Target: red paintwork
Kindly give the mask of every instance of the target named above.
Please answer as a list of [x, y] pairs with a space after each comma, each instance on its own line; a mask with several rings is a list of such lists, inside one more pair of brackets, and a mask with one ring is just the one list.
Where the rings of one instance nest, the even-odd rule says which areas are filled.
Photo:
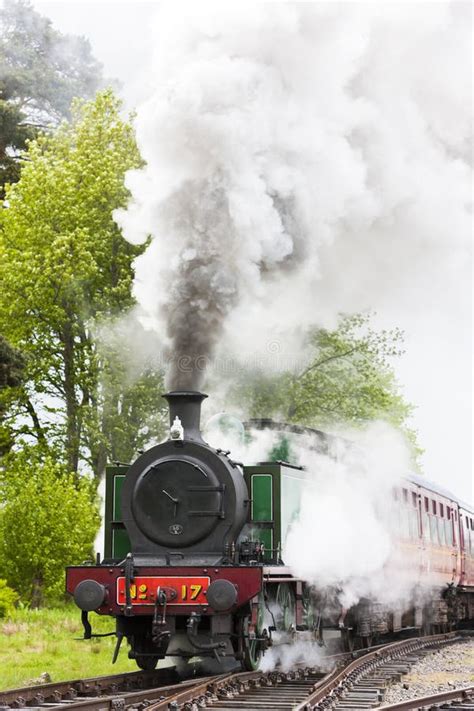
[[[208, 576], [202, 577], [164, 576], [160, 577], [152, 576], [136, 576], [131, 590], [131, 603], [134, 607], [141, 604], [154, 606], [158, 588], [167, 591], [167, 607], [192, 603], [196, 605], [207, 605], [206, 595], [210, 580]], [[116, 596], [117, 603], [122, 606], [126, 604], [125, 577], [119, 577], [117, 581]]]
[[466, 520], [470, 523], [474, 518], [474, 513], [462, 507], [459, 507], [459, 537], [461, 541], [460, 579], [460, 584], [467, 587], [474, 587], [474, 530], [471, 528], [466, 528]]
[[[206, 568], [200, 567], [174, 566], [172, 567], [143, 567], [135, 569], [135, 577], [169, 577], [171, 570], [174, 578], [182, 576], [184, 583], [192, 578], [208, 577], [211, 584], [214, 580], [225, 579], [231, 582], [236, 586], [238, 594], [235, 609], [242, 606], [259, 593], [262, 588], [262, 567], [220, 567]], [[100, 614], [115, 615], [123, 614], [124, 606], [117, 603], [117, 582], [119, 578], [124, 576], [124, 568], [119, 566], [71, 566], [66, 569], [66, 591], [72, 594], [79, 583], [83, 580], [92, 579], [104, 585], [107, 591], [106, 598], [103, 605], [96, 611]], [[195, 609], [196, 603], [174, 605], [172, 614], [189, 615]], [[146, 603], [133, 605], [134, 615], [151, 615], [150, 605]], [[199, 605], [199, 613], [211, 615], [215, 612], [210, 607]]]
[[[400, 537], [397, 546], [387, 566], [409, 575], [411, 581], [429, 587], [443, 587], [449, 584], [474, 589], [474, 558], [466, 539], [465, 518], [473, 519], [474, 515], [473, 510], [464, 509], [456, 500], [429, 488], [421, 486], [408, 478], [403, 485], [408, 491], [408, 499], [411, 503], [413, 493], [417, 498], [417, 507], [418, 535], [414, 538]], [[435, 502], [438, 514], [436, 520], [446, 521], [448, 508], [450, 512], [449, 524], [453, 531], [453, 545], [434, 543], [424, 529], [427, 519], [425, 507], [425, 497], [429, 501], [429, 517], [433, 516], [432, 503]], [[440, 503], [443, 507], [444, 517], [439, 517]], [[474, 530], [470, 533], [474, 540]]]

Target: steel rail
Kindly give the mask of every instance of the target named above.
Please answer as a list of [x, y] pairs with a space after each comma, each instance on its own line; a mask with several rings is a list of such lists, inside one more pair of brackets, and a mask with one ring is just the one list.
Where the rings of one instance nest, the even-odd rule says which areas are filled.
[[[130, 708], [140, 707], [145, 708], [153, 704], [158, 699], [161, 703], [168, 704], [170, 698], [175, 698], [177, 694], [186, 689], [195, 689], [199, 683], [203, 684], [205, 681], [209, 681], [209, 677], [204, 677], [200, 680], [192, 679], [184, 680], [176, 684], [155, 687], [142, 690], [97, 697], [95, 698], [84, 698], [80, 699], [76, 702], [64, 704], [56, 704], [54, 709], [61, 709], [69, 711], [123, 711]], [[45, 708], [50, 708], [47, 704]], [[168, 708], [167, 704], [164, 708]]]
[[58, 704], [63, 700], [67, 701], [70, 707], [76, 698], [78, 703], [85, 698], [102, 694], [113, 694], [123, 691], [144, 690], [158, 687], [177, 682], [178, 678], [174, 666], [151, 671], [124, 672], [118, 674], [82, 679], [68, 680], [0, 691], [0, 707], [22, 708], [33, 704], [40, 705], [44, 703], [51, 703]]
[[387, 644], [369, 652], [365, 655], [357, 658], [341, 669], [337, 669], [318, 685], [314, 692], [305, 701], [294, 708], [294, 711], [307, 711], [311, 709], [328, 697], [331, 692], [347, 683], [350, 683], [351, 678], [369, 668], [374, 662], [378, 662], [394, 653], [399, 653], [413, 651], [444, 641], [448, 641], [456, 638], [456, 633], [452, 632], [443, 634], [420, 638], [412, 638]]
[[[277, 671], [267, 673], [257, 672], [235, 672], [205, 680], [198, 681], [196, 685], [185, 690], [181, 689], [175, 696], [170, 696], [148, 706], [146, 711], [167, 711], [171, 708], [178, 709], [187, 704], [196, 704], [196, 708], [206, 704], [213, 706], [220, 696], [228, 692], [231, 697], [236, 693], [248, 690], [249, 685], [255, 688], [262, 687], [268, 689], [273, 686], [276, 690], [282, 679], [288, 676]], [[329, 656], [325, 658], [326, 663], [334, 662], [337, 666], [312, 685], [312, 694], [303, 702], [293, 707], [295, 711], [310, 708], [307, 704], [316, 696], [325, 697], [330, 690], [339, 684], [340, 680], [359, 667], [366, 666], [375, 658], [382, 659], [382, 654], [406, 649], [419, 648], [455, 638], [456, 633], [452, 632], [425, 638], [412, 638], [355, 652], [351, 655], [346, 653]], [[314, 673], [316, 669], [305, 669], [309, 673]]]
[[229, 682], [231, 678], [237, 676], [231, 672], [227, 674], [218, 676], [197, 684], [191, 688], [179, 692], [172, 696], [152, 704], [147, 707], [147, 711], [169, 711], [169, 709], [179, 709], [182, 704], [191, 703], [196, 699], [205, 698], [209, 700], [213, 698], [217, 699], [217, 694], [220, 687]]
[[[228, 699], [232, 706], [232, 699], [236, 699], [239, 708], [254, 710], [254, 706], [245, 704], [245, 692], [260, 690], [266, 694], [276, 691], [276, 698], [270, 708], [278, 705], [278, 696], [284, 679], [291, 681], [292, 677], [303, 679], [304, 671], [297, 672], [282, 674], [278, 672], [270, 672], [266, 673], [257, 671], [250, 672], [231, 673], [220, 678], [215, 678], [183, 691], [173, 696], [148, 706], [146, 711], [168, 711], [172, 709], [195, 709], [207, 707], [218, 708], [221, 703]], [[314, 672], [317, 670], [306, 670]], [[253, 704], [252, 700], [247, 702]], [[258, 708], [262, 708], [259, 703]]]
[[415, 698], [389, 705], [376, 707], [373, 711], [412, 711], [418, 709], [428, 709], [434, 707], [439, 709], [439, 704], [450, 701], [457, 701], [455, 700], [468, 701], [473, 700], [473, 708], [474, 706], [474, 686], [470, 686], [428, 696]]
[[231, 672], [214, 676], [189, 679], [176, 684], [176, 673], [173, 667], [148, 672], [140, 671], [87, 679], [54, 683], [0, 692], [0, 707], [24, 708], [28, 706], [51, 706], [86, 711], [117, 711], [141, 704], [151, 711], [163, 711], [196, 703], [201, 704], [217, 702], [228, 694], [230, 698], [248, 694], [250, 689], [262, 689], [262, 693], [272, 693], [280, 687], [300, 681], [308, 688], [309, 694], [298, 704], [291, 706], [296, 711], [307, 711], [315, 708], [333, 692], [337, 694], [345, 690], [365, 673], [369, 672], [387, 659], [399, 659], [405, 654], [457, 639], [459, 635], [453, 632], [422, 638], [412, 638], [375, 647], [349, 654], [332, 655], [324, 658], [325, 666], [332, 663], [337, 666], [324, 675], [322, 668], [300, 668], [286, 674], [277, 670], [272, 672]]

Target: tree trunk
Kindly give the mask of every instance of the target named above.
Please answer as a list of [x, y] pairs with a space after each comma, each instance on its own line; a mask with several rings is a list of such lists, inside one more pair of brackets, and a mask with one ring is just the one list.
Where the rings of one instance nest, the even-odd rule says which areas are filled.
[[43, 602], [43, 575], [41, 571], [37, 571], [34, 576], [32, 582], [32, 586], [31, 609], [37, 609], [41, 607]]
[[66, 404], [66, 450], [68, 466], [71, 472], [77, 473], [79, 461], [80, 433], [80, 429], [78, 415], [78, 405], [76, 395], [75, 368], [74, 367], [74, 338], [72, 324], [72, 320], [67, 320], [64, 324], [62, 333], [63, 345], [64, 369], [64, 388]]
[[46, 439], [42, 428], [40, 422], [38, 415], [30, 399], [26, 397], [25, 405], [26, 403], [26, 408], [32, 420], [33, 424], [33, 430], [37, 439], [38, 443], [44, 446], [47, 445]]

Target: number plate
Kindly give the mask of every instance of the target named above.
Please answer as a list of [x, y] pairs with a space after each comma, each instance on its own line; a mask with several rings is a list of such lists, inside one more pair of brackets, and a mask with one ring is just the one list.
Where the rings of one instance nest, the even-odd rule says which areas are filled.
[[[167, 596], [167, 605], [207, 605], [206, 593], [211, 579], [207, 577], [171, 577], [137, 576], [130, 587], [132, 605], [154, 605], [158, 588], [165, 592]], [[117, 582], [117, 604], [126, 605], [125, 592], [125, 577], [118, 577]]]

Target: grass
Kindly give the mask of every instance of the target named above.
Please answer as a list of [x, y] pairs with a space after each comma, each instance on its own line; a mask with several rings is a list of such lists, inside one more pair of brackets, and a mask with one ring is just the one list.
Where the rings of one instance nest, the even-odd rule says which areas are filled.
[[[111, 660], [116, 640], [114, 636], [89, 640], [78, 639], [83, 635], [79, 611], [74, 605], [62, 608], [34, 610], [18, 609], [7, 619], [0, 619], [0, 690], [24, 686], [35, 683], [40, 683], [40, 675], [47, 673], [53, 682], [69, 679], [83, 678], [125, 671], [134, 671], [138, 669], [134, 661], [127, 659], [127, 643], [124, 639], [117, 663], [112, 667]], [[92, 624], [93, 632], [102, 633], [114, 630], [114, 620], [91, 613], [90, 620]]]

